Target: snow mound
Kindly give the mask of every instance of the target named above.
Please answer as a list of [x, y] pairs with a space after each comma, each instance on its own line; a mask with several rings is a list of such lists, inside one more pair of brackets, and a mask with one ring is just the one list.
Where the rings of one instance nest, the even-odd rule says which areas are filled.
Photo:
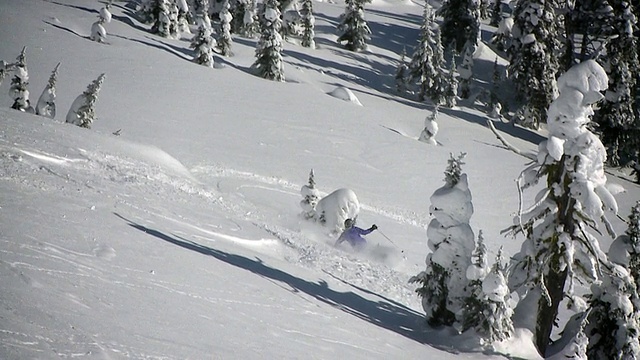
[[316, 210], [317, 220], [319, 221], [327, 227], [338, 232], [344, 230], [344, 221], [347, 219], [355, 219], [359, 213], [360, 209], [360, 205], [356, 195], [351, 189], [343, 188], [334, 191], [323, 198], [317, 203]]
[[339, 99], [353, 103], [359, 106], [363, 106], [362, 105], [359, 100], [351, 90], [347, 88], [343, 87], [338, 87], [328, 94]]

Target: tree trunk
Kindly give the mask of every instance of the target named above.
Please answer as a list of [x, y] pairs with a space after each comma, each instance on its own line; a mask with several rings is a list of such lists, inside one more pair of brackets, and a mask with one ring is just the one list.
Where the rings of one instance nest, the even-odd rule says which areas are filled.
[[545, 285], [552, 302], [549, 304], [547, 300], [543, 295], [539, 300], [538, 307], [538, 316], [536, 326], [536, 332], [535, 336], [536, 346], [541, 356], [545, 357], [546, 350], [550, 342], [551, 333], [556, 321], [559, 305], [563, 298], [564, 294], [564, 288], [567, 277], [567, 269], [558, 273], [559, 256], [555, 256], [551, 267], [551, 271], [545, 276]]

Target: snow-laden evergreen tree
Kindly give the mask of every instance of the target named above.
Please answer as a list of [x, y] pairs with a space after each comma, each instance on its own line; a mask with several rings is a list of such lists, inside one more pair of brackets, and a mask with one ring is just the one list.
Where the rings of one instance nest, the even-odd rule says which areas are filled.
[[143, 0], [136, 5], [136, 11], [142, 20], [144, 22], [148, 24], [154, 24], [157, 20], [159, 16], [160, 10], [160, 2], [163, 0]]
[[445, 185], [434, 192], [430, 199], [431, 203], [430, 212], [434, 217], [429, 224], [427, 231], [428, 246], [431, 251], [426, 258], [426, 269], [409, 280], [420, 285], [416, 290], [421, 299], [428, 323], [433, 326], [446, 325], [452, 325], [456, 320], [456, 314], [460, 313], [464, 307], [464, 299], [468, 296], [467, 289], [466, 271], [471, 263], [471, 258], [475, 245], [474, 235], [469, 223], [473, 210], [472, 198], [468, 187], [467, 176], [461, 168], [465, 154], [461, 154], [458, 158], [451, 156], [445, 175]]
[[490, 269], [487, 264], [486, 251], [481, 231], [474, 251], [472, 263], [467, 270], [466, 275], [469, 282], [467, 287], [469, 294], [465, 299], [461, 322], [463, 331], [474, 329], [481, 339], [481, 344], [491, 346], [496, 342], [505, 340], [513, 336], [514, 328], [512, 319], [515, 303], [507, 285], [506, 274], [506, 267], [502, 255], [502, 247], [498, 252], [495, 262]]
[[618, 166], [624, 166], [638, 159], [638, 152], [640, 148], [640, 116], [637, 112], [638, 93], [637, 88], [640, 77], [640, 63], [637, 49], [640, 44], [637, 35], [633, 35], [637, 29], [636, 25], [637, 20], [634, 15], [631, 3], [627, 0], [609, 0], [613, 9], [611, 23], [613, 28], [611, 38], [607, 43], [604, 59], [604, 66], [609, 77], [609, 87], [605, 95], [604, 101], [595, 112], [594, 120], [599, 126], [602, 141], [607, 148], [609, 165]]
[[55, 98], [56, 100], [56, 83], [58, 75], [58, 71], [60, 64], [59, 62], [54, 69], [45, 88], [40, 96], [35, 109], [35, 113], [38, 115], [47, 117], [52, 119], [55, 117], [56, 111]]
[[190, 47], [195, 50], [194, 62], [209, 67], [213, 67], [214, 63], [213, 50], [216, 46], [216, 42], [212, 35], [212, 29], [209, 16], [205, 13], [198, 13], [197, 15], [198, 29], [191, 42]]
[[558, 79], [559, 97], [553, 101], [548, 110], [548, 139], [540, 143], [536, 162], [524, 169], [519, 180], [521, 189], [529, 188], [546, 177], [546, 185], [536, 197], [537, 202], [526, 211], [520, 211], [511, 229], [526, 236], [520, 252], [513, 257], [514, 262], [510, 277], [510, 287], [520, 293], [521, 303], [537, 304], [537, 309], [527, 308], [521, 311], [535, 312], [535, 324], [528, 324], [535, 335], [535, 343], [541, 355], [545, 354], [561, 301], [568, 298], [570, 306], [575, 302], [574, 281], [595, 281], [598, 276], [598, 265], [605, 257], [599, 246], [597, 238], [589, 232], [592, 227], [596, 229], [603, 223], [609, 234], [614, 235], [605, 213], [605, 208], [617, 212], [617, 203], [607, 188], [604, 167], [606, 150], [596, 135], [589, 131], [587, 125], [593, 112], [591, 105], [602, 99], [601, 91], [606, 90], [608, 79], [604, 69], [592, 59], [572, 67]]
[[460, 96], [463, 100], [469, 98], [471, 89], [471, 84], [473, 76], [473, 67], [474, 63], [473, 56], [476, 50], [477, 46], [473, 45], [472, 43], [468, 42], [464, 48], [464, 51], [461, 62], [457, 69], [458, 73], [460, 76]]
[[312, 168], [309, 175], [308, 184], [301, 187], [301, 195], [303, 196], [303, 200], [301, 200], [300, 205], [303, 210], [302, 217], [306, 219], [312, 219], [316, 217], [316, 207], [319, 200], [320, 194], [315, 185], [314, 172]]
[[512, 33], [514, 22], [514, 17], [508, 16], [501, 19], [496, 30], [492, 36], [490, 42], [495, 46], [497, 50], [501, 51], [505, 51], [510, 48], [512, 41]]
[[435, 106], [434, 110], [430, 115], [425, 118], [425, 125], [423, 130], [419, 138], [420, 141], [425, 142], [432, 145], [437, 145], [437, 141], [436, 141], [435, 137], [438, 131], [438, 125], [436, 121], [438, 116], [439, 111], [439, 107]]
[[281, 14], [279, 9], [277, 0], [265, 0], [260, 16], [260, 20], [261, 36], [256, 48], [255, 53], [256, 60], [252, 66], [257, 69], [258, 75], [266, 79], [277, 81], [285, 81], [283, 61], [281, 53], [282, 51], [282, 38], [280, 34], [282, 23], [280, 16]]
[[259, 31], [259, 23], [256, 14], [256, 4], [255, 0], [234, 0], [231, 9], [232, 18], [231, 25], [231, 33], [234, 34], [249, 38], [253, 38]]
[[95, 109], [95, 105], [100, 88], [106, 75], [103, 73], [87, 87], [85, 91], [74, 100], [66, 117], [66, 123], [73, 124], [85, 128], [91, 128], [91, 125], [96, 118]]
[[458, 86], [459, 83], [457, 77], [456, 68], [455, 55], [451, 62], [450, 68], [448, 74], [444, 93], [442, 94], [444, 102], [437, 101], [436, 104], [440, 104], [445, 106], [449, 108], [453, 108], [456, 104], [457, 100]]
[[630, 246], [628, 267], [631, 275], [634, 279], [636, 283], [636, 290], [640, 295], [640, 201], [638, 201], [632, 209], [629, 218], [629, 226], [626, 232], [626, 236], [628, 237], [628, 242]]
[[314, 30], [315, 24], [315, 18], [313, 14], [313, 0], [302, 0], [302, 21], [303, 31], [301, 44], [303, 47], [307, 47], [313, 49], [316, 47], [314, 37], [315, 39], [315, 34]]
[[640, 358], [640, 343], [638, 339], [640, 332], [640, 314], [638, 294], [636, 290], [636, 285], [628, 270], [617, 264], [609, 264], [605, 268], [605, 273], [600, 281], [594, 283], [591, 287], [589, 324], [585, 330], [590, 339], [587, 354], [589, 359], [608, 359], [623, 360]]
[[371, 31], [364, 17], [364, 4], [370, 2], [370, 0], [346, 0], [345, 5], [345, 11], [340, 17], [340, 22], [337, 27], [337, 29], [340, 34], [337, 40], [338, 44], [345, 42], [345, 48], [352, 51], [359, 51], [366, 50]]
[[400, 55], [400, 59], [395, 75], [395, 79], [396, 91], [400, 94], [404, 93], [407, 88], [407, 79], [409, 71], [408, 63], [407, 65], [406, 60], [406, 51], [404, 47]]
[[28, 87], [29, 76], [26, 61], [26, 47], [23, 48], [19, 56], [17, 57], [13, 67], [13, 74], [9, 91], [10, 96], [13, 100], [12, 109], [33, 113], [34, 111], [30, 104]]
[[420, 38], [408, 67], [409, 71], [409, 80], [413, 83], [417, 82], [419, 86], [418, 97], [419, 101], [424, 101], [427, 96], [431, 97], [433, 87], [435, 80], [443, 70], [437, 68], [434, 63], [435, 37], [437, 36], [433, 29], [434, 19], [433, 10], [429, 4], [425, 4], [423, 15], [423, 22], [420, 29]]
[[229, 0], [224, 0], [222, 4], [221, 10], [219, 14], [220, 23], [219, 28], [220, 33], [218, 34], [217, 45], [219, 51], [221, 55], [226, 56], [231, 56], [231, 46], [232, 42], [231, 31], [231, 23], [233, 18], [229, 10], [230, 10]]
[[445, 47], [455, 44], [455, 50], [461, 54], [464, 45], [468, 42], [477, 47], [480, 30], [480, 13], [477, 0], [446, 0], [438, 10], [437, 15], [442, 17], [441, 30], [442, 41]]
[[178, 7], [174, 0], [156, 0], [157, 4], [154, 7], [154, 11], [158, 14], [154, 21], [151, 31], [165, 38], [179, 38], [178, 12], [179, 13]]
[[480, 230], [478, 236], [475, 248], [472, 254], [471, 263], [467, 269], [466, 273], [466, 277], [468, 281], [467, 288], [468, 295], [464, 300], [464, 307], [462, 313], [460, 324], [463, 332], [476, 327], [484, 321], [486, 315], [485, 312], [484, 294], [482, 290], [482, 284], [483, 280], [490, 271], [487, 259], [487, 249], [484, 243], [484, 238], [482, 230]]
[[557, 94], [556, 75], [558, 71], [558, 57], [561, 50], [553, 0], [518, 0], [514, 15], [514, 21], [511, 44], [507, 51], [510, 57], [509, 74], [515, 85], [520, 99], [524, 101], [524, 105], [519, 109], [514, 117], [515, 121], [529, 127], [538, 128], [547, 118], [546, 111]]
[[500, 85], [502, 80], [500, 71], [498, 65], [497, 56], [494, 61], [492, 80], [491, 88], [490, 92], [488, 108], [489, 112], [489, 116], [496, 118], [500, 118], [501, 114], [502, 106], [498, 94], [498, 89]]
[[177, 32], [180, 34], [185, 34], [183, 33], [190, 34], [191, 32], [189, 26], [189, 21], [190, 13], [188, 4], [186, 0], [176, 0], [176, 5], [178, 12], [176, 21], [177, 27]]
[[97, 21], [92, 24], [91, 30], [91, 34], [90, 39], [97, 42], [103, 43], [106, 39], [106, 30], [103, 24], [110, 23], [112, 16], [110, 10], [111, 6], [111, 2], [110, 2], [100, 9]]

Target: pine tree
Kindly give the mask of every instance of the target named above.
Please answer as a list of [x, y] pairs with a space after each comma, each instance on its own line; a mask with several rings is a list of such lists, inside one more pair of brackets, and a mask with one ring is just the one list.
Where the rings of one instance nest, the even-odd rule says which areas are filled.
[[501, 105], [500, 100], [498, 96], [498, 89], [500, 85], [501, 81], [501, 77], [498, 65], [497, 56], [494, 61], [492, 80], [489, 102], [489, 114], [491, 117], [498, 118], [501, 116]]
[[20, 54], [16, 59], [16, 62], [13, 67], [14, 76], [11, 80], [11, 85], [9, 91], [10, 95], [14, 101], [11, 108], [14, 109], [25, 112], [34, 112], [29, 100], [29, 92], [27, 89], [29, 77], [26, 62], [26, 47], [23, 48]]
[[467, 268], [466, 275], [468, 281], [467, 288], [468, 295], [464, 300], [464, 305], [461, 324], [463, 332], [476, 327], [483, 322], [485, 317], [486, 303], [483, 302], [484, 298], [482, 287], [482, 282], [489, 272], [487, 257], [487, 249], [484, 243], [483, 231], [479, 231], [478, 238], [472, 256], [471, 265]]
[[557, 25], [552, 0], [518, 0], [514, 15], [514, 24], [512, 32], [513, 38], [510, 46], [507, 50], [510, 57], [509, 73], [516, 86], [517, 93], [525, 103], [517, 113], [515, 119], [519, 123], [537, 129], [547, 118], [546, 111], [557, 94], [557, 86], [555, 77], [558, 70], [558, 63], [557, 54], [561, 53]]
[[304, 47], [315, 49], [315, 39], [314, 41], [315, 34], [314, 32], [315, 18], [313, 14], [313, 0], [303, 0], [302, 5], [302, 20], [303, 32], [301, 44]]
[[368, 25], [364, 17], [364, 4], [370, 2], [370, 0], [346, 0], [346, 6], [345, 11], [340, 18], [340, 23], [336, 29], [341, 33], [337, 40], [338, 43], [345, 42], [345, 48], [352, 51], [362, 51], [367, 49], [367, 42], [371, 33]]
[[189, 21], [189, 7], [186, 0], [176, 0], [176, 7], [178, 11], [176, 21], [177, 30], [178, 36], [185, 33], [190, 34]]
[[230, 9], [229, 0], [224, 0], [222, 4], [221, 10], [219, 15], [220, 23], [220, 31], [217, 42], [217, 46], [220, 52], [224, 56], [231, 56], [231, 46], [232, 42], [231, 33], [231, 22], [233, 18], [229, 10]]
[[197, 13], [198, 29], [192, 40], [190, 47], [195, 50], [194, 62], [209, 67], [213, 67], [214, 65], [213, 50], [216, 45], [215, 39], [213, 39], [211, 25], [209, 17], [206, 13]]
[[441, 31], [442, 41], [445, 47], [455, 43], [455, 50], [459, 53], [463, 50], [463, 46], [468, 42], [477, 47], [480, 30], [480, 12], [476, 0], [446, 0], [438, 10], [437, 15], [442, 17]]
[[0, 85], [2, 85], [2, 83], [8, 74], [12, 71], [13, 71], [16, 65], [13, 63], [7, 63], [3, 60], [0, 60]]
[[136, 7], [137, 13], [142, 20], [144, 22], [148, 24], [155, 24], [159, 17], [160, 11], [160, 5], [163, 0], [142, 0]]
[[456, 105], [456, 101], [458, 89], [458, 83], [456, 71], [456, 64], [454, 60], [452, 60], [447, 79], [446, 84], [445, 91], [443, 95], [444, 99], [444, 103], [436, 102], [436, 104], [444, 104], [447, 108], [452, 108]]
[[623, 360], [640, 358], [640, 343], [638, 339], [640, 332], [640, 309], [633, 305], [638, 303], [638, 295], [636, 285], [628, 270], [618, 264], [609, 264], [607, 271], [600, 282], [594, 283], [591, 287], [589, 324], [586, 331], [590, 338], [587, 354], [590, 359], [610, 359]]
[[628, 238], [628, 242], [630, 250], [629, 253], [629, 259], [628, 268], [632, 277], [636, 283], [636, 290], [640, 295], [640, 201], [637, 201], [634, 207], [633, 206], [629, 217], [628, 228], [626, 231], [626, 235]]
[[473, 66], [474, 64], [473, 55], [475, 52], [476, 48], [472, 43], [467, 43], [467, 45], [465, 46], [461, 64], [457, 69], [460, 76], [460, 96], [463, 100], [469, 98], [471, 89], [471, 83], [473, 76]]
[[87, 87], [86, 91], [79, 95], [73, 103], [66, 117], [66, 123], [74, 124], [80, 127], [91, 128], [91, 125], [96, 118], [95, 111], [95, 105], [100, 88], [106, 75], [103, 73]]
[[456, 314], [461, 312], [464, 306], [463, 302], [467, 295], [466, 271], [471, 262], [471, 256], [475, 246], [474, 236], [469, 223], [473, 211], [473, 207], [466, 174], [462, 173], [461, 168], [465, 154], [461, 154], [458, 158], [451, 157], [445, 173], [445, 185], [435, 191], [431, 198], [430, 211], [434, 217], [427, 228], [428, 245], [432, 252], [427, 255], [426, 262], [426, 269], [409, 280], [420, 285], [416, 290], [421, 299], [428, 323], [433, 326], [452, 325], [456, 320]]
[[618, 210], [615, 200], [606, 188], [606, 179], [603, 162], [607, 152], [600, 141], [586, 126], [592, 111], [591, 105], [602, 98], [600, 91], [606, 89], [608, 80], [605, 71], [592, 59], [571, 68], [558, 79], [560, 94], [547, 111], [549, 137], [539, 145], [538, 161], [524, 170], [521, 177], [521, 189], [526, 189], [546, 177], [546, 189], [537, 197], [538, 201], [525, 213], [519, 213], [512, 231], [526, 235], [521, 252], [514, 256], [515, 262], [510, 277], [510, 287], [537, 302], [535, 333], [535, 341], [540, 354], [544, 355], [550, 342], [550, 334], [555, 323], [559, 305], [562, 299], [574, 300], [573, 284], [576, 279], [583, 281], [593, 281], [597, 278], [598, 264], [604, 257], [596, 237], [590, 233], [589, 228], [598, 228], [598, 224], [604, 224], [610, 235], [614, 234], [605, 215], [605, 209]]
[[514, 332], [514, 328], [512, 318], [515, 305], [508, 287], [506, 277], [506, 266], [503, 262], [502, 251], [502, 247], [497, 254], [495, 262], [487, 276], [483, 279], [482, 284], [483, 297], [484, 303], [483, 310], [484, 319], [476, 326], [476, 330], [481, 336], [485, 344], [491, 345], [498, 341], [503, 341], [511, 337]]
[[260, 15], [261, 36], [255, 51], [256, 60], [252, 66], [257, 69], [258, 75], [266, 79], [277, 81], [285, 81], [283, 62], [281, 53], [282, 51], [282, 38], [280, 34], [282, 23], [277, 0], [266, 0], [262, 8], [262, 12]]
[[417, 45], [411, 60], [408, 66], [409, 72], [409, 78], [411, 82], [417, 82], [419, 86], [418, 97], [419, 101], [424, 101], [427, 96], [429, 96], [432, 89], [439, 70], [434, 65], [434, 53], [435, 35], [433, 29], [434, 16], [430, 5], [425, 4], [423, 15], [423, 22], [421, 26], [419, 44]]
[[306, 219], [312, 219], [316, 217], [315, 209], [317, 204], [319, 200], [320, 194], [315, 186], [314, 173], [313, 169], [311, 169], [307, 185], [302, 186], [301, 190], [301, 194], [304, 198], [301, 200], [300, 205], [303, 210], [302, 216]]
[[158, 15], [154, 20], [154, 23], [152, 27], [152, 32], [166, 38], [176, 38], [179, 36], [177, 19], [178, 13], [178, 8], [173, 0], [157, 0], [154, 10]]
[[406, 52], [404, 47], [400, 55], [400, 61], [396, 70], [395, 79], [396, 91], [401, 94], [405, 92], [407, 87], [407, 80], [409, 69], [405, 59], [406, 57]]
[[637, 89], [638, 81], [640, 74], [640, 64], [637, 51], [640, 42], [634, 32], [638, 28], [634, 25], [637, 20], [633, 13], [632, 5], [626, 0], [611, 0], [609, 2], [613, 8], [611, 23], [613, 27], [613, 33], [606, 46], [606, 53], [603, 66], [609, 75], [609, 88], [605, 95], [605, 100], [595, 113], [594, 120], [599, 126], [601, 133], [601, 138], [608, 151], [608, 164], [615, 166], [625, 166], [632, 162], [638, 160], [638, 152], [640, 148], [640, 114], [636, 113]]
[[58, 71], [60, 64], [59, 62], [54, 69], [50, 77], [47, 85], [43, 91], [38, 101], [36, 106], [35, 111], [37, 115], [44, 116], [52, 119], [55, 117], [56, 111], [55, 98], [56, 100], [56, 83], [58, 75]]
[[97, 42], [103, 43], [106, 39], [106, 29], [104, 28], [104, 24], [109, 23], [112, 17], [110, 10], [111, 6], [111, 1], [104, 6], [106, 7], [101, 8], [98, 16], [98, 20], [92, 24], [91, 30], [91, 34], [90, 39]]

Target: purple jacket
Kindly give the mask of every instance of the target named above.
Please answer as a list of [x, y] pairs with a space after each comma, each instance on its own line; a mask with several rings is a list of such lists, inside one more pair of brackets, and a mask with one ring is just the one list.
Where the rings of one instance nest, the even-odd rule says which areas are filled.
[[350, 227], [352, 228], [347, 229], [341, 234], [336, 243], [336, 246], [345, 241], [347, 241], [351, 246], [356, 247], [364, 246], [366, 244], [366, 240], [361, 235], [366, 235], [370, 233], [374, 230], [373, 228], [365, 229], [360, 228], [355, 226]]

